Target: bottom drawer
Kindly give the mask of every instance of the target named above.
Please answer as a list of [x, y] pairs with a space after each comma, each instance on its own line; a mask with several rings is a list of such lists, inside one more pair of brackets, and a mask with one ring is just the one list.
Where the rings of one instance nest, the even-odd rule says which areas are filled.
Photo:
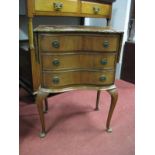
[[77, 71], [73, 70], [75, 71], [51, 72], [47, 72], [47, 71], [43, 73], [43, 79], [42, 84], [44, 88], [54, 88], [63, 87], [71, 85], [102, 85], [100, 86], [104, 85], [113, 84], [114, 80], [114, 71], [110, 70], [106, 71], [100, 71], [96, 70], [92, 71], [93, 70], [89, 71], [81, 70], [82, 71], [76, 70]]

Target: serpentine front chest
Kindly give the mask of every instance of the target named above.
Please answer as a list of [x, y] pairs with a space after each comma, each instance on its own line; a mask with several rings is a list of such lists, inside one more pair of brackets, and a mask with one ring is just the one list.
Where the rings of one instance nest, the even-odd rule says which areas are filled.
[[118, 58], [122, 34], [121, 32], [117, 32], [113, 30], [106, 28], [91, 27], [75, 26], [39, 26], [34, 30], [35, 34], [36, 42], [36, 55], [38, 63], [40, 63], [41, 87], [44, 88], [51, 89], [52, 92], [60, 92], [66, 90], [70, 88], [78, 88], [83, 87], [94, 88], [92, 87], [103, 88], [101, 87], [114, 84], [116, 63]]
[[43, 112], [43, 105], [42, 103], [50, 93], [56, 93], [80, 89], [93, 89], [97, 90], [96, 110], [98, 110], [99, 98], [101, 90], [107, 90], [110, 94], [112, 99], [106, 125], [108, 132], [111, 132], [110, 122], [114, 108], [116, 104], [117, 98], [117, 93], [115, 85], [114, 86], [116, 65], [119, 55], [122, 37], [122, 33], [108, 28], [79, 26], [49, 26], [40, 26], [34, 29], [35, 43], [35, 57], [40, 69], [38, 74], [40, 82], [40, 88], [38, 89], [36, 101], [38, 108], [42, 125], [41, 137], [45, 137], [45, 128]]

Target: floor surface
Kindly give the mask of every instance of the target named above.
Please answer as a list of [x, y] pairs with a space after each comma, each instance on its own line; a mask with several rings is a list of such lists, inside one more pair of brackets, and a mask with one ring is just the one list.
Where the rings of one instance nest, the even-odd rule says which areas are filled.
[[32, 100], [28, 96], [21, 88], [20, 91], [20, 151], [20, 155], [134, 155], [135, 135], [134, 136], [135, 124], [134, 120], [135, 96], [134, 85], [130, 83], [121, 80], [117, 80], [116, 83], [118, 90], [119, 95], [118, 102], [115, 109], [112, 120], [111, 125], [113, 129], [113, 133], [105, 133], [105, 125], [110, 103], [110, 97], [108, 93], [104, 91], [101, 93], [100, 104], [100, 111], [94, 111], [96, 99], [96, 91], [91, 91], [83, 90], [73, 91], [57, 95], [48, 99], [49, 105], [49, 110], [47, 114], [45, 114], [46, 128], [48, 132], [45, 138], [41, 139], [37, 136], [40, 130], [40, 124], [37, 109], [35, 104], [32, 104]]

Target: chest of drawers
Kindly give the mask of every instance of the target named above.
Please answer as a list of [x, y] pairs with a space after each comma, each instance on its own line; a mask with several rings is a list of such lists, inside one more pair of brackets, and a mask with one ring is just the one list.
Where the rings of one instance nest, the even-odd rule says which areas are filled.
[[114, 84], [115, 74], [115, 69], [118, 53], [119, 55], [120, 42], [122, 33], [116, 32], [112, 30], [107, 29], [103, 28], [98, 28], [90, 27], [74, 26], [70, 27], [60, 26], [40, 26], [34, 30], [36, 39], [36, 47], [38, 47], [36, 51], [36, 58], [40, 65], [40, 73], [41, 87], [44, 88], [50, 89], [55, 92], [59, 89], [59, 91], [64, 91], [65, 88], [72, 87], [78, 87], [82, 86], [93, 87], [93, 86], [100, 87]]
[[43, 114], [42, 110], [42, 102], [46, 97], [50, 93], [55, 93], [79, 89], [94, 89], [98, 90], [97, 97], [96, 109], [98, 109], [98, 101], [101, 90], [108, 90], [112, 97], [112, 102], [107, 122], [107, 127], [108, 131], [111, 131], [109, 126], [113, 110], [115, 106], [117, 98], [117, 94], [114, 83], [115, 77], [116, 63], [118, 59], [122, 36], [122, 32], [115, 31], [111, 29], [107, 28], [94, 27], [78, 26], [49, 26], [40, 26], [34, 29], [35, 43], [36, 50], [35, 51], [35, 58], [39, 65], [39, 73], [40, 87], [38, 91], [37, 100], [36, 100], [40, 114], [42, 123], [42, 136], [46, 135], [45, 134], [45, 130]]

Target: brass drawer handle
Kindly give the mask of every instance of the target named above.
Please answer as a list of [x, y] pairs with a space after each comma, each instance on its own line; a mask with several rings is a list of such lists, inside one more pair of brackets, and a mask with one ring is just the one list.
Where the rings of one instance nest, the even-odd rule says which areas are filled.
[[101, 59], [100, 63], [103, 65], [106, 65], [108, 63], [107, 59]]
[[59, 84], [60, 80], [58, 76], [54, 76], [52, 79], [52, 82], [55, 84]]
[[62, 9], [63, 5], [63, 3], [61, 2], [54, 2], [53, 5], [55, 11], [60, 11]]
[[60, 65], [60, 61], [58, 59], [54, 59], [52, 62], [53, 65], [58, 66]]
[[103, 44], [103, 45], [104, 48], [108, 48], [109, 46], [109, 42], [108, 41], [104, 41]]
[[100, 12], [100, 8], [96, 6], [93, 7], [94, 14], [98, 14]]
[[60, 46], [60, 44], [58, 40], [54, 40], [52, 43], [52, 47], [57, 48], [61, 47]]
[[106, 81], [106, 77], [104, 76], [100, 76], [99, 80], [102, 82]]

